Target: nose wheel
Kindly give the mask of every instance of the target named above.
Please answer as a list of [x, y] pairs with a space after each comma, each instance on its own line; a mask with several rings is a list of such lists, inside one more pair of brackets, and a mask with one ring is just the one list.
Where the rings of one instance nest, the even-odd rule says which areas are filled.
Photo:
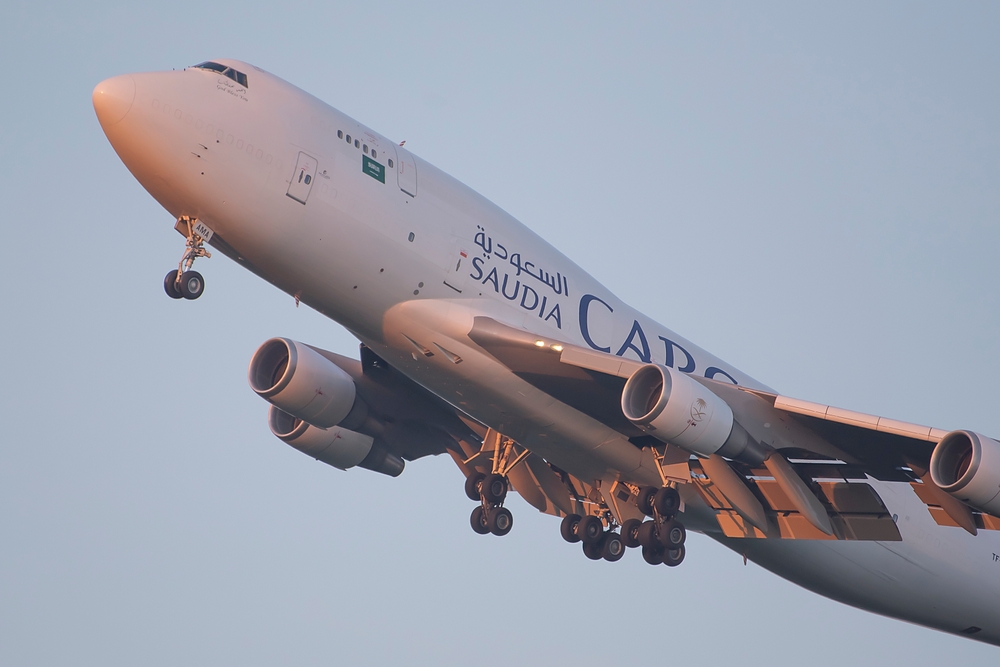
[[211, 239], [212, 231], [206, 226], [195, 219], [188, 216], [183, 216], [178, 219], [177, 227], [185, 232], [187, 237], [185, 250], [177, 269], [168, 272], [164, 279], [164, 289], [169, 298], [195, 300], [204, 293], [205, 281], [201, 274], [192, 270], [193, 262], [200, 257], [210, 258], [211, 254], [204, 246], [205, 242]]
[[186, 298], [184, 299], [193, 300], [199, 298], [204, 291], [204, 280], [200, 273], [196, 271], [186, 271], [181, 274], [177, 269], [169, 271], [164, 280], [164, 289], [166, 293], [170, 298], [177, 299]]

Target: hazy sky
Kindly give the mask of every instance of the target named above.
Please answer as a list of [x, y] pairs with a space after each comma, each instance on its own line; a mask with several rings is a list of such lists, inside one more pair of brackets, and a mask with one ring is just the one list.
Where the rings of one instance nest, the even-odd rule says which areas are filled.
[[160, 283], [183, 250], [170, 218], [127, 172], [104, 137], [91, 106], [91, 90], [103, 78], [126, 72], [180, 68], [215, 56], [248, 60], [304, 88], [462, 180], [539, 232], [630, 303], [772, 387], [793, 396], [930, 425], [1000, 434], [998, 317], [1000, 11], [994, 3], [713, 4], [458, 4], [419, 9], [423, 3], [45, 3], [5, 0], [0, 10], [0, 197], [6, 274], [0, 339], [0, 665], [215, 665], [806, 664], [996, 664], [1000, 650], [845, 607], [784, 582], [703, 536], [692, 536], [682, 568], [651, 568], [633, 551], [617, 564], [590, 561], [558, 536], [558, 522], [513, 499], [515, 528], [503, 539], [471, 532], [462, 476], [446, 456], [414, 462], [399, 479], [323, 466], [280, 443], [266, 429], [267, 405], [246, 386], [246, 366], [257, 344], [283, 334], [351, 356], [358, 347], [344, 331], [221, 256], [197, 264], [209, 286], [199, 302], [170, 301]]

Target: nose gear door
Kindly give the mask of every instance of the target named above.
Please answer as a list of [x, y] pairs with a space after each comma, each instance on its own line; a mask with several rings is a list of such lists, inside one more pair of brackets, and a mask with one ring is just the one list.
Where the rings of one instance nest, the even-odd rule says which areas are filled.
[[286, 195], [304, 205], [307, 201], [316, 172], [317, 166], [317, 160], [304, 152], [299, 152], [297, 162]]

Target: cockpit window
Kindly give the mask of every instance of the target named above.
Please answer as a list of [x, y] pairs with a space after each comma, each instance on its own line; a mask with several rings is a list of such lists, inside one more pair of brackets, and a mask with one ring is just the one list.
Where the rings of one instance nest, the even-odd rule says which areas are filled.
[[244, 87], [248, 87], [248, 80], [246, 74], [227, 66], [210, 61], [206, 61], [192, 67], [207, 70], [217, 72], [231, 79]]
[[207, 61], [194, 66], [196, 68], [204, 69], [222, 73], [227, 69], [226, 66], [213, 62]]

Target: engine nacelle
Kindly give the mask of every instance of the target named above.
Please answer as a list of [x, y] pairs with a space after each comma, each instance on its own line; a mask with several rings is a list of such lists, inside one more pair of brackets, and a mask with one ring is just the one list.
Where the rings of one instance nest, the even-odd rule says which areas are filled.
[[367, 407], [357, 394], [355, 383], [347, 373], [331, 361], [306, 345], [284, 338], [272, 338], [261, 345], [251, 359], [248, 375], [250, 385], [256, 393], [281, 410], [305, 422], [324, 429], [338, 425], [353, 428], [361, 424], [367, 415]]
[[766, 455], [739, 424], [735, 422], [732, 410], [726, 402], [708, 388], [684, 374], [671, 368], [650, 363], [638, 369], [628, 380], [622, 393], [622, 411], [629, 420], [641, 429], [660, 440], [677, 446], [698, 455], [707, 456], [717, 453], [732, 458], [747, 459], [756, 462], [762, 461]]
[[930, 473], [933, 482], [949, 494], [975, 508], [995, 516], [1000, 516], [1000, 442], [974, 432], [960, 430], [948, 433], [935, 447], [930, 460]]
[[272, 405], [268, 417], [269, 426], [274, 435], [294, 448], [318, 460], [343, 470], [358, 466], [395, 477], [403, 471], [404, 461], [390, 452], [380, 443], [371, 437], [345, 428], [336, 426], [326, 429], [314, 426]]

